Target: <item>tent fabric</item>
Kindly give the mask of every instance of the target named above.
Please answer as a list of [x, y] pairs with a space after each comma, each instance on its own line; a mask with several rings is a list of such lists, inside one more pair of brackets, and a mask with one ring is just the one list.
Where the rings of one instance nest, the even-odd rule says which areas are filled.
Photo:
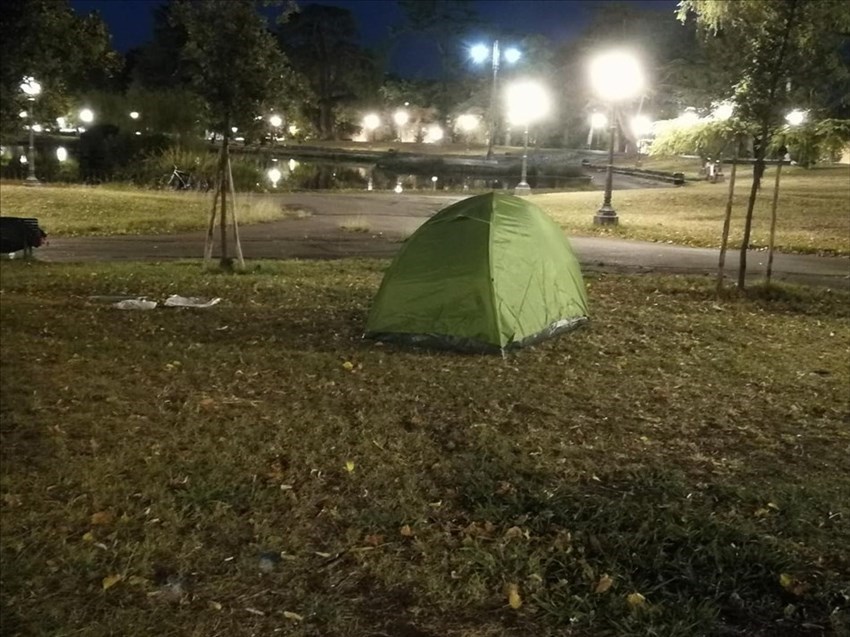
[[587, 320], [587, 301], [579, 264], [564, 233], [540, 208], [522, 198], [500, 193], [487, 193], [462, 200], [442, 210], [420, 227], [406, 242], [386, 272], [367, 319], [366, 336], [380, 340], [397, 341], [426, 346], [475, 351], [502, 351], [524, 346], [573, 328]]

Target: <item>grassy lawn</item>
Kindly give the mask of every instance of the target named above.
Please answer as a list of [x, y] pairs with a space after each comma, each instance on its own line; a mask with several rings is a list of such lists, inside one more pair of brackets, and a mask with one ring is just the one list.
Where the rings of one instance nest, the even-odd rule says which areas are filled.
[[[205, 229], [207, 225], [212, 204], [212, 194], [145, 190], [115, 187], [57, 186], [26, 187], [18, 184], [4, 183], [0, 187], [0, 214], [8, 216], [36, 217], [50, 235], [75, 236], [125, 235], [178, 232]], [[240, 224], [255, 223], [279, 219], [288, 214], [262, 195], [236, 194]]]
[[[697, 183], [678, 188], [625, 190], [613, 192], [613, 204], [620, 217], [620, 225], [613, 228], [594, 226], [592, 222], [593, 213], [601, 203], [601, 192], [552, 193], [533, 196], [532, 200], [552, 215], [570, 234], [581, 235], [593, 234], [704, 247], [719, 247], [729, 183]], [[810, 169], [784, 168], [779, 196], [776, 246], [779, 251], [805, 253], [850, 254], [850, 167]], [[774, 171], [769, 168], [756, 204], [751, 242], [753, 246], [766, 248], [769, 240], [770, 212], [773, 194]], [[743, 223], [749, 191], [750, 178], [746, 175], [737, 181], [729, 246], [739, 247], [743, 236]]]
[[[850, 628], [850, 368], [850, 298], [835, 292], [787, 288], [717, 302], [703, 279], [600, 276], [588, 278], [592, 317], [588, 327], [505, 358], [408, 351], [360, 340], [364, 319], [386, 263], [377, 261], [267, 262], [240, 276], [202, 274], [198, 263], [64, 265], [10, 261], [0, 271], [1, 414], [0, 479], [3, 633], [21, 635], [246, 635], [442, 637], [556, 636], [845, 635]], [[221, 304], [207, 310], [120, 311], [89, 296], [143, 294], [159, 300], [172, 293], [223, 297]]]

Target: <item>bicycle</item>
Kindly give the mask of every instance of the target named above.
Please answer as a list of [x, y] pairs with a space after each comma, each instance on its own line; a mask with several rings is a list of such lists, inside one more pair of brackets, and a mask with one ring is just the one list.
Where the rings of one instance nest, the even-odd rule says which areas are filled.
[[175, 165], [171, 174], [163, 177], [160, 181], [160, 188], [169, 188], [175, 190], [187, 190], [192, 188], [192, 179], [191, 174], [181, 170]]

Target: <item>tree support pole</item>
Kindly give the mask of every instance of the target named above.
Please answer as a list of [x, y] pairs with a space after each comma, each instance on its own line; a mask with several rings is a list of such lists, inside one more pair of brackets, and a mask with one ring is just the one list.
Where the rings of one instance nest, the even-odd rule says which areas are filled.
[[782, 160], [777, 165], [774, 191], [772, 203], [769, 243], [767, 268], [766, 273], [766, 282], [769, 286], [771, 282], [775, 240], [775, 236], [777, 217], [777, 208], [779, 192], [781, 172], [782, 168]]
[[725, 271], [725, 262], [728, 245], [728, 241], [730, 229], [736, 176], [738, 149], [736, 144], [735, 154], [732, 161], [732, 166], [730, 174], [729, 187], [725, 213], [718, 267], [716, 294], [719, 295], [723, 286]]
[[233, 179], [231, 162], [229, 156], [227, 160], [228, 182], [229, 180], [232, 208], [232, 218], [236, 253], [240, 269], [244, 269], [245, 265], [241, 244], [238, 227], [237, 210], [235, 198], [235, 191]]

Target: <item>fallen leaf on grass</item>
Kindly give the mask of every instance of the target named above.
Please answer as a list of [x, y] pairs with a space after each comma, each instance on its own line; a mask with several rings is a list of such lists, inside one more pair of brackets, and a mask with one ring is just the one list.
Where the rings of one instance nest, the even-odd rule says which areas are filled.
[[809, 585], [786, 573], [782, 573], [779, 577], [780, 584], [785, 591], [797, 597], [801, 597], [806, 593], [809, 588]]
[[515, 526], [508, 528], [504, 535], [505, 539], [520, 539], [524, 537], [524, 533], [522, 529], [518, 526]]
[[353, 371], [354, 367], [353, 363], [349, 361], [345, 361], [342, 365], [343, 368], [348, 371]]
[[283, 614], [285, 618], [290, 619], [296, 621], [303, 621], [303, 616], [297, 613], [289, 611], [284, 611]]
[[93, 514], [90, 519], [90, 523], [93, 525], [107, 525], [112, 523], [114, 519], [114, 514], [108, 511], [101, 511]]
[[102, 586], [103, 590], [107, 590], [112, 587], [123, 579], [121, 574], [115, 574], [103, 578], [102, 582]]
[[367, 534], [364, 539], [365, 543], [372, 546], [378, 546], [384, 542], [384, 536], [379, 534]]
[[345, 466], [346, 471], [350, 473], [354, 471], [355, 469], [355, 464], [354, 462], [349, 460], [350, 461], [346, 461]]
[[410, 526], [406, 524], [402, 526], [400, 530], [400, 534], [404, 537], [411, 537], [415, 534]]
[[213, 610], [220, 611], [222, 610], [222, 604], [216, 601], [211, 601], [210, 600], [209, 605]]
[[638, 608], [646, 606], [646, 600], [644, 596], [638, 592], [634, 592], [627, 596], [627, 601], [629, 605], [633, 608]]
[[599, 579], [595, 587], [594, 591], [596, 594], [600, 594], [604, 593], [610, 589], [614, 582], [613, 578], [606, 574], [603, 574]]
[[82, 536], [82, 540], [86, 542], [94, 542], [95, 539], [93, 534], [91, 531], [87, 532]]
[[522, 605], [523, 601], [519, 592], [518, 585], [514, 583], [509, 583], [506, 587], [506, 592], [509, 606], [514, 609], [519, 609]]

